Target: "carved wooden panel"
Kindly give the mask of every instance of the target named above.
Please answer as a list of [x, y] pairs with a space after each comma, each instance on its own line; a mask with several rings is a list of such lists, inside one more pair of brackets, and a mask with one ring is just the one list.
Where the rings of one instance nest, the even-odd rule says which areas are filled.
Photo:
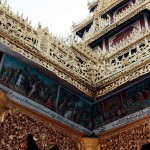
[[[138, 123], [134, 122], [130, 124], [125, 126], [125, 127], [119, 129], [100, 136], [100, 150], [141, 150], [142, 145], [146, 144], [150, 142], [150, 124], [149, 117], [147, 117], [147, 118], [140, 122], [140, 120]], [[137, 124], [139, 125], [136, 125]]]
[[79, 140], [76, 136], [72, 135], [69, 134], [62, 130], [60, 130], [52, 125], [47, 123], [47, 124], [41, 122], [37, 120], [36, 116], [33, 116], [33, 114], [28, 115], [24, 113], [18, 109], [13, 107], [9, 107], [9, 109], [7, 112], [6, 118], [4, 123], [0, 125], [0, 129], [1, 147], [0, 149], [5, 150], [25, 150], [27, 146], [27, 138], [28, 134], [32, 134], [40, 150], [48, 150], [56, 145], [58, 145], [61, 150], [78, 150], [78, 146]]

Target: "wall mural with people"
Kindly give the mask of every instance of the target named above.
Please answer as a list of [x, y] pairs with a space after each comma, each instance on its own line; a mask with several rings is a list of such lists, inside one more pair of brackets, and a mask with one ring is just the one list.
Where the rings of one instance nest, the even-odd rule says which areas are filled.
[[89, 129], [92, 129], [92, 117], [91, 110], [92, 104], [89, 102], [88, 102], [74, 94], [69, 92], [65, 89], [61, 87], [59, 97], [58, 103], [57, 112], [67, 118], [74, 121], [75, 122]]
[[93, 107], [93, 119], [94, 117], [93, 123], [94, 129], [99, 128], [97, 127], [103, 126], [109, 123], [134, 113], [147, 108], [150, 107], [150, 79], [148, 79], [146, 80], [141, 82], [129, 88], [118, 93], [117, 94], [105, 99], [97, 104], [96, 103]]
[[41, 104], [43, 104], [45, 105], [48, 99], [51, 99], [51, 101], [55, 101], [57, 96], [58, 85], [54, 82], [38, 72], [33, 69], [29, 67], [25, 64], [14, 58], [8, 55], [7, 54], [4, 60], [1, 72], [1, 82], [5, 84], [12, 89], [25, 96]]
[[74, 94], [67, 90], [62, 87], [55, 82], [51, 80], [37, 71], [13, 57], [8, 55], [6, 55], [3, 63], [0, 75], [0, 82], [18, 93], [36, 102], [59, 114], [85, 127], [90, 128], [91, 128], [92, 121], [88, 123], [90, 119], [90, 117], [91, 103]]
[[4, 61], [2, 62], [2, 66], [0, 74], [0, 82], [4, 85], [16, 92], [37, 103], [54, 112], [55, 112], [63, 117], [68, 119], [90, 130], [94, 130], [109, 124], [115, 121], [130, 115], [134, 113], [149, 107], [150, 105], [150, 79], [148, 79], [131, 87], [119, 92], [111, 97], [104, 99], [94, 104], [86, 100], [66, 89], [39, 72], [33, 69], [24, 63], [11, 56], [6, 55]]

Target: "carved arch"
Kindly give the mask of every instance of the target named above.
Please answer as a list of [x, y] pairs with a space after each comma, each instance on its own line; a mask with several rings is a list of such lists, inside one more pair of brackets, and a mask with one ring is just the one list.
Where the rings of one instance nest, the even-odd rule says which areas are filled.
[[35, 140], [34, 135], [30, 134], [28, 134], [27, 139], [26, 138], [27, 142], [26, 146], [27, 146], [26, 150], [39, 150], [39, 149], [36, 143], [36, 138]]
[[60, 150], [58, 145], [53, 146], [55, 147], [50, 148], [50, 150]]
[[2, 135], [2, 142], [1, 149], [6, 150], [10, 149], [10, 148], [14, 150], [22, 149], [26, 149], [27, 142], [26, 139], [28, 135], [29, 134], [33, 134], [36, 141], [37, 145], [40, 150], [47, 150], [56, 145], [58, 145], [61, 150], [68, 150], [73, 149], [78, 150], [78, 147], [77, 147], [79, 139], [76, 137], [69, 134], [68, 134], [62, 130], [55, 128], [52, 126], [46, 125], [43, 123], [36, 120], [35, 116], [34, 117], [35, 119], [34, 119], [30, 116], [29, 116], [15, 108], [11, 108], [11, 111], [8, 111], [1, 135]]

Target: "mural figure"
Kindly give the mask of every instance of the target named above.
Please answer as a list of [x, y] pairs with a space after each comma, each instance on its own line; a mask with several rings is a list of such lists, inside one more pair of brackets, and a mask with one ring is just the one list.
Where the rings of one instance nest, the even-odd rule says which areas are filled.
[[[6, 55], [2, 68], [0, 76], [0, 79], [1, 83], [5, 85], [15, 91], [36, 102], [44, 106], [53, 111], [58, 113], [64, 117], [90, 129], [92, 126], [91, 112], [90, 110], [91, 104], [86, 101], [78, 96], [63, 88], [60, 88], [60, 92], [59, 96], [57, 96], [58, 92], [58, 84], [48, 78], [25, 64], [14, 58], [8, 55]], [[56, 98], [59, 97], [59, 99]]]
[[139, 84], [135, 85], [108, 98], [101, 101], [97, 104], [93, 105], [80, 97], [72, 93], [64, 88], [60, 86], [59, 95], [58, 94], [58, 84], [28, 66], [12, 57], [7, 55], [5, 58], [2, 68], [0, 76], [0, 82], [8, 87], [21, 94], [57, 113], [64, 117], [73, 121], [89, 129], [93, 129], [98, 128], [126, 116], [146, 108], [150, 106], [150, 80], [148, 79]]
[[[20, 77], [19, 73], [20, 75], [19, 70], [16, 70], [11, 79], [10, 83], [14, 85], [16, 84], [17, 86], [17, 83], [16, 83], [19, 79], [17, 78], [21, 78]], [[17, 79], [18, 79], [18, 80], [17, 81]]]
[[60, 89], [60, 94], [59, 96], [57, 112], [61, 115], [87, 128], [90, 129], [92, 128], [92, 123], [91, 108], [91, 104], [87, 102], [83, 99], [70, 92], [63, 88]]
[[17, 82], [16, 83], [17, 86], [20, 86], [21, 82], [22, 81], [24, 77], [22, 73], [20, 73], [19, 76], [13, 77], [16, 78]]
[[[29, 67], [25, 64], [14, 58], [8, 55], [5, 58], [1, 72], [0, 81], [4, 84], [5, 84], [12, 89], [21, 94], [49, 108], [53, 107], [55, 106], [51, 106], [45, 105], [50, 98], [51, 98], [51, 101], [55, 101], [57, 96], [57, 92], [58, 86], [57, 84], [41, 74], [33, 69]], [[55, 110], [54, 107], [53, 110]]]
[[[146, 108], [150, 106], [150, 79], [148, 79], [148, 80], [125, 90], [107, 99], [105, 99], [98, 104], [98, 106], [94, 106], [95, 112], [93, 109], [93, 128], [95, 128], [95, 129], [99, 127], [107, 124], [114, 121], [131, 114]], [[102, 105], [103, 107], [103, 108], [101, 107]]]

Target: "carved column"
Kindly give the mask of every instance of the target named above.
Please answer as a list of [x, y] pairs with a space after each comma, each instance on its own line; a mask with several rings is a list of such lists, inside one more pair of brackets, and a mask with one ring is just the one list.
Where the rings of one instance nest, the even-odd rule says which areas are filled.
[[5, 110], [6, 110], [7, 98], [6, 94], [4, 92], [0, 91], [0, 122], [3, 122], [4, 118]]
[[5, 114], [7, 101], [7, 97], [5, 93], [1, 91], [0, 92], [0, 149], [1, 147], [2, 133], [3, 128], [3, 124], [1, 123], [3, 123]]
[[97, 138], [82, 138], [82, 142], [83, 146], [82, 144], [83, 150], [98, 150], [99, 146], [99, 139]]

